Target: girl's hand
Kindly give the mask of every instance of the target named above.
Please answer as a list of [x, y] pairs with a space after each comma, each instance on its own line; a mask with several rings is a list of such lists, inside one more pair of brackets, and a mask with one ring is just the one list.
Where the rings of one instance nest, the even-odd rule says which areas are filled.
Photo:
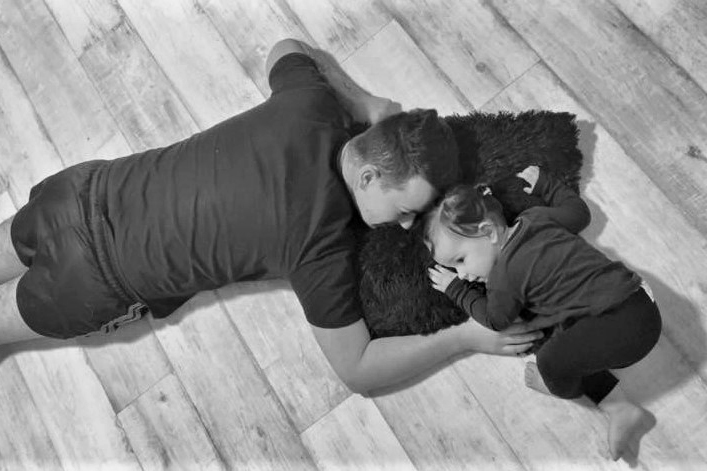
[[449, 284], [457, 277], [456, 273], [438, 264], [434, 265], [436, 266], [428, 268], [428, 275], [432, 282], [433, 288], [443, 293], [445, 292]]
[[529, 166], [521, 172], [516, 174], [516, 176], [526, 181], [530, 186], [523, 188], [523, 191], [529, 194], [531, 194], [536, 185], [539, 178], [540, 170], [538, 166]]

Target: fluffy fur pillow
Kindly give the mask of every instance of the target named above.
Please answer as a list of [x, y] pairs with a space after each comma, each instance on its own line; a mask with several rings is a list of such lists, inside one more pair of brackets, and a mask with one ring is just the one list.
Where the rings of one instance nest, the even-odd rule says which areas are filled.
[[[523, 210], [535, 205], [543, 205], [542, 201], [521, 191], [525, 183], [514, 175], [530, 165], [537, 165], [551, 172], [577, 192], [582, 156], [577, 148], [578, 134], [574, 114], [543, 111], [530, 111], [518, 114], [504, 113], [495, 114], [471, 113], [465, 116], [456, 115], [445, 118], [454, 132], [458, 144], [464, 181], [470, 183], [484, 183], [490, 186], [495, 196], [503, 203], [507, 218], [511, 221]], [[365, 233], [359, 253], [359, 267], [361, 275], [360, 294], [365, 318], [372, 337], [433, 333], [443, 328], [462, 323], [468, 319], [468, 315], [459, 309], [444, 295], [431, 287], [426, 270], [433, 262], [422, 240], [422, 223], [407, 231], [397, 226], [378, 228]]]

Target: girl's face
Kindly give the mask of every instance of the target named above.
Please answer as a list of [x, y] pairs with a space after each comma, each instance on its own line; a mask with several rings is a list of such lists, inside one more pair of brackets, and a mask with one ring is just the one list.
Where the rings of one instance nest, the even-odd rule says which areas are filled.
[[432, 241], [432, 253], [435, 261], [441, 265], [453, 268], [457, 271], [458, 277], [470, 281], [477, 281], [486, 282], [489, 274], [498, 256], [497, 239], [497, 231], [493, 229], [488, 236], [470, 237], [465, 237], [455, 233], [445, 227], [438, 227]]

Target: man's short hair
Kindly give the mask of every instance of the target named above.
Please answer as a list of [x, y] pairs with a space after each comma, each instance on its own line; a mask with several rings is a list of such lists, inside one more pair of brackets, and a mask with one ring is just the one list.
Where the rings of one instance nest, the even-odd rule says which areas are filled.
[[436, 190], [441, 192], [459, 180], [460, 170], [456, 140], [450, 127], [433, 109], [417, 109], [390, 116], [371, 127], [352, 142], [357, 157], [361, 162], [375, 165], [381, 173], [385, 188], [400, 188], [410, 179], [418, 175], [426, 179]]

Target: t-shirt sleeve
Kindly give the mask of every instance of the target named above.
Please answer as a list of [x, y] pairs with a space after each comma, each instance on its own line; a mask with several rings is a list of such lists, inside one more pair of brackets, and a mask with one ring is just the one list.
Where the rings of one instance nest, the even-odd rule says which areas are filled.
[[477, 284], [456, 278], [447, 287], [446, 293], [456, 304], [476, 321], [489, 328], [498, 331], [503, 330], [511, 325], [519, 315], [523, 305], [514, 298], [510, 293], [504, 290], [485, 290]]
[[294, 290], [304, 310], [305, 315], [309, 323], [317, 327], [326, 328], [338, 328], [350, 325], [362, 318], [354, 265], [355, 253], [353, 249], [342, 248], [326, 254], [321, 254], [314, 259], [296, 268], [289, 276]]
[[532, 194], [540, 197], [549, 205], [546, 207], [534, 207], [526, 210], [538, 216], [548, 218], [563, 226], [572, 233], [577, 234], [588, 226], [591, 220], [591, 215], [588, 207], [580, 196], [561, 182], [545, 171], [541, 171], [539, 178], [533, 190]]
[[313, 59], [306, 54], [298, 53], [290, 53], [280, 58], [272, 67], [269, 77], [269, 84], [272, 91], [272, 95], [288, 90], [305, 89], [324, 89], [331, 90], [329, 83], [319, 71]]

